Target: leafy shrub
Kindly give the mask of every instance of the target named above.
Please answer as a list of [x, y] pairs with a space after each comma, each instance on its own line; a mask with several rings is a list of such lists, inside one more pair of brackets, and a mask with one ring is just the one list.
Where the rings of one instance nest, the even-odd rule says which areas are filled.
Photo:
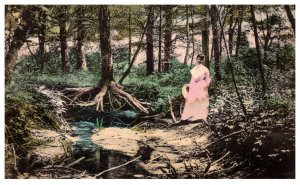
[[281, 97], [276, 96], [274, 97], [270, 97], [265, 100], [265, 102], [264, 106], [266, 109], [278, 111], [280, 113], [285, 115], [286, 114], [289, 112], [289, 102], [281, 98]]
[[6, 98], [5, 109], [5, 113], [6, 139], [8, 143], [14, 142], [17, 144], [23, 144], [30, 139], [29, 131], [33, 128], [39, 129], [42, 128], [51, 128], [57, 130], [59, 129], [59, 126], [55, 116], [51, 111], [46, 109], [39, 104], [35, 104], [24, 99], [15, 97]]

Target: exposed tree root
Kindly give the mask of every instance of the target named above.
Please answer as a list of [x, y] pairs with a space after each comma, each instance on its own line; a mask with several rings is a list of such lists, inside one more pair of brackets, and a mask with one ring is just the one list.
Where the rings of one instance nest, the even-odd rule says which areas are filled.
[[[89, 97], [87, 102], [83, 101], [79, 101], [78, 105], [83, 106], [96, 106], [96, 110], [99, 111], [104, 111], [104, 102], [106, 102], [115, 110], [114, 103], [118, 103], [117, 104], [119, 108], [124, 106], [121, 102], [120, 100], [122, 100], [130, 106], [143, 112], [148, 114], [148, 110], [141, 104], [141, 102], [131, 95], [125, 91], [124, 91], [122, 86], [117, 83], [113, 81], [111, 81], [107, 83], [103, 83], [101, 84], [99, 89], [99, 87], [93, 88], [78, 88], [66, 89], [66, 91], [74, 92], [78, 92], [73, 94], [73, 101], [75, 101], [81, 99], [81, 97], [88, 95], [90, 96], [94, 96], [94, 99], [90, 101]], [[93, 94], [97, 93], [95, 96]]]

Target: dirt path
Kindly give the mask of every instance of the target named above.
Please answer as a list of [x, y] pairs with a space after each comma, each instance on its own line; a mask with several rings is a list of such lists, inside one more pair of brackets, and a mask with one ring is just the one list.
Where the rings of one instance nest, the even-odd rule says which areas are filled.
[[147, 163], [140, 161], [139, 164], [151, 174], [156, 175], [161, 175], [164, 173], [159, 169], [167, 167], [167, 163], [171, 164], [177, 171], [179, 173], [185, 171], [184, 162], [194, 163], [199, 163], [198, 166], [204, 165], [195, 159], [191, 158], [192, 153], [198, 147], [194, 142], [198, 143], [198, 145], [206, 145], [209, 141], [210, 132], [204, 129], [200, 124], [196, 123], [178, 127], [165, 129], [150, 129], [143, 131], [136, 131], [132, 129], [111, 127], [112, 128], [105, 128], [96, 133], [92, 137], [92, 139], [95, 144], [99, 145], [105, 149], [114, 150], [133, 156], [139, 152], [140, 147], [145, 145], [150, 146], [153, 150]]

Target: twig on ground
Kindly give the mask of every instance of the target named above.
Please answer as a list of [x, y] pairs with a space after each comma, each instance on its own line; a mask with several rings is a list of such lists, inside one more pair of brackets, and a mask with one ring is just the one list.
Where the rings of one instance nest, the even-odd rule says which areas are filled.
[[170, 96], [168, 96], [169, 103], [170, 107], [170, 112], [174, 123], [175, 122], [177, 121], [174, 114], [173, 109], [173, 107], [172, 102]]
[[79, 163], [86, 158], [84, 157], [82, 157], [77, 160], [73, 162], [66, 166], [67, 167], [71, 167]]
[[227, 153], [220, 158], [213, 162], [212, 161], [212, 165], [216, 164], [217, 163], [223, 159], [228, 155], [230, 154], [230, 151], [227, 152]]

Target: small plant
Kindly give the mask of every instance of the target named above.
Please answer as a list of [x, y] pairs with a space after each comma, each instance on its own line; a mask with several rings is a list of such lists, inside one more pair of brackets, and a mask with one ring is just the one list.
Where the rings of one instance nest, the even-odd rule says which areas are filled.
[[100, 122], [98, 118], [96, 118], [96, 124], [97, 128], [101, 128], [99, 129], [103, 128], [103, 118], [101, 118]]

